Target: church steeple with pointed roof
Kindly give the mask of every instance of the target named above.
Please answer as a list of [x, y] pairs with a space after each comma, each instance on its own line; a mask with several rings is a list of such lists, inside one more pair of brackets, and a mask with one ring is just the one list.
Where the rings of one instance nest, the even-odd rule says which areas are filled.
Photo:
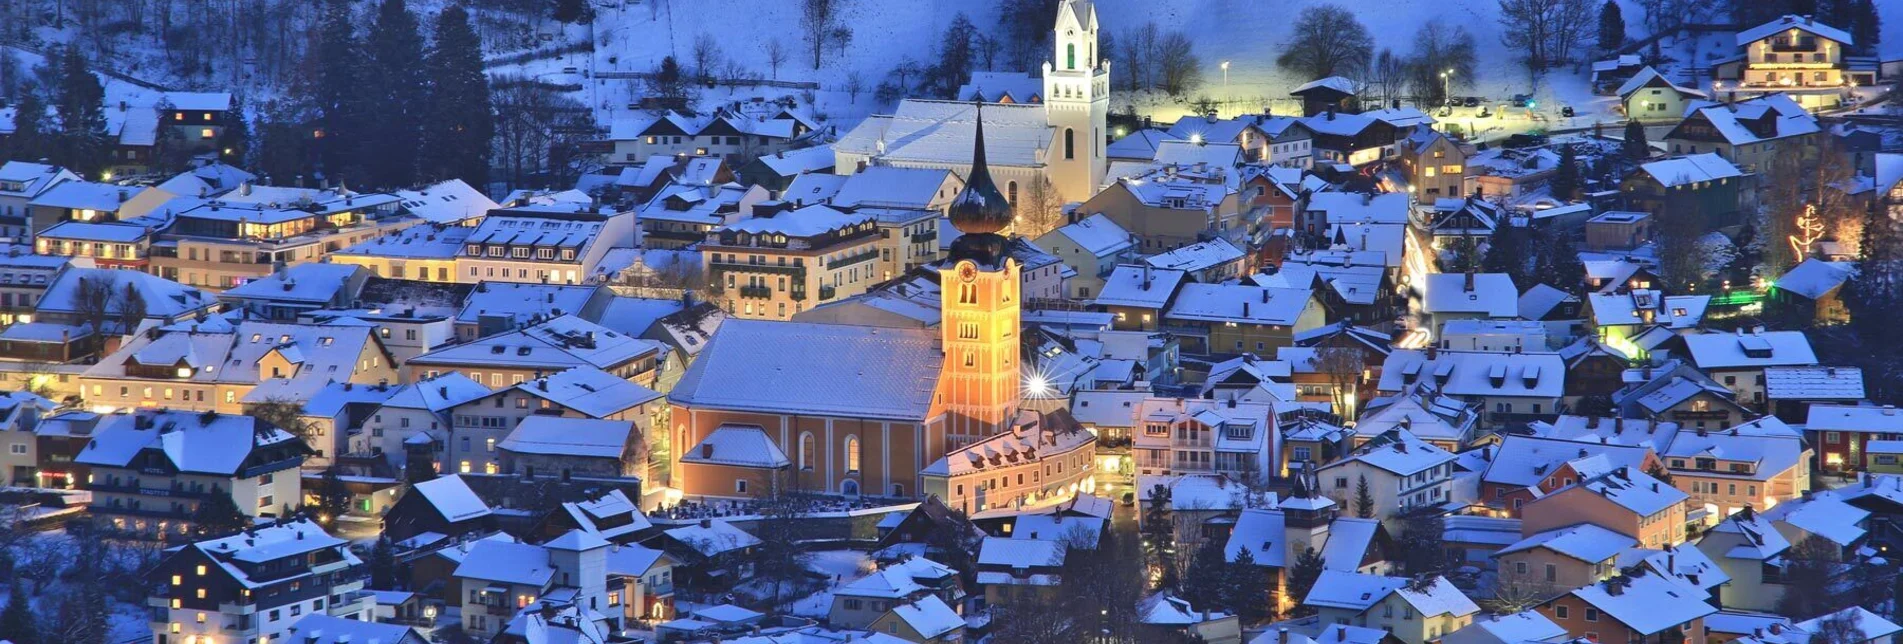
[[951, 224], [964, 234], [953, 243], [950, 260], [969, 259], [983, 266], [995, 265], [1002, 255], [1005, 240], [999, 233], [1009, 228], [1014, 218], [1013, 208], [991, 177], [986, 163], [982, 108], [982, 102], [974, 105], [976, 123], [974, 130], [973, 155], [970, 174], [963, 189], [952, 199], [947, 213]]
[[1005, 254], [1006, 238], [1000, 234], [1012, 224], [1013, 210], [990, 176], [986, 165], [981, 110], [974, 137], [971, 172], [962, 191], [951, 201], [948, 218], [962, 234], [953, 243], [949, 257], [940, 265], [941, 307], [941, 338], [946, 357], [938, 386], [946, 415], [945, 435], [950, 448], [957, 448], [1005, 430], [1021, 399], [1017, 341], [1020, 324], [1020, 266]]

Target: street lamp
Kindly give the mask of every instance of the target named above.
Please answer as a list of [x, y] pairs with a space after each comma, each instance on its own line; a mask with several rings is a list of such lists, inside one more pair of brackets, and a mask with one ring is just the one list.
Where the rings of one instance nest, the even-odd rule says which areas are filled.
[[1228, 74], [1230, 66], [1230, 61], [1224, 61], [1220, 62], [1220, 67], [1223, 73], [1225, 94], [1227, 91], [1229, 81]]
[[1451, 98], [1451, 78], [1454, 74], [1454, 70], [1450, 69], [1442, 72], [1440, 75], [1443, 81], [1443, 99]]

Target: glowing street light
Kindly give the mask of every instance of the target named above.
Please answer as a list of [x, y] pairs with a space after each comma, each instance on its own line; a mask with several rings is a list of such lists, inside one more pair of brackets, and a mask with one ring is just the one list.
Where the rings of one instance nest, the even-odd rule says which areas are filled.
[[1220, 63], [1220, 67], [1223, 73], [1224, 79], [1224, 90], [1227, 92], [1229, 81], [1228, 73], [1230, 66], [1230, 61], [1225, 60]]

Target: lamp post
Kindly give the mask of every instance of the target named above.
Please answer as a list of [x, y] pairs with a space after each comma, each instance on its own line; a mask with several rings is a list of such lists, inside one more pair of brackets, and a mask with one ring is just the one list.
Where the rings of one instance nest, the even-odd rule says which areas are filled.
[[1223, 79], [1225, 95], [1227, 92], [1229, 81], [1229, 75], [1230, 61], [1225, 60], [1220, 63], [1220, 67], [1223, 73]]
[[1455, 71], [1450, 69], [1442, 72], [1440, 75], [1443, 81], [1443, 101], [1451, 97], [1451, 78]]

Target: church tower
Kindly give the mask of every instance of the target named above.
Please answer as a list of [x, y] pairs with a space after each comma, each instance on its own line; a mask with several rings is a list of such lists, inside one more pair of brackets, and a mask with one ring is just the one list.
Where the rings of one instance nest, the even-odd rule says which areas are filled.
[[1109, 64], [1098, 48], [1098, 19], [1091, 0], [1061, 0], [1053, 32], [1054, 56], [1043, 67], [1043, 97], [1048, 122], [1055, 130], [1047, 161], [1054, 185], [1065, 201], [1083, 201], [1093, 195], [1104, 180], [1107, 163], [1104, 149], [1109, 105]]
[[963, 190], [949, 203], [949, 222], [961, 232], [939, 270], [942, 306], [941, 341], [945, 356], [939, 384], [944, 402], [948, 447], [954, 449], [1005, 430], [1020, 401], [1018, 332], [1020, 327], [1020, 266], [1005, 254], [1006, 238], [999, 234], [1013, 223], [1013, 210], [987, 172], [981, 103], [978, 112], [971, 171]]

